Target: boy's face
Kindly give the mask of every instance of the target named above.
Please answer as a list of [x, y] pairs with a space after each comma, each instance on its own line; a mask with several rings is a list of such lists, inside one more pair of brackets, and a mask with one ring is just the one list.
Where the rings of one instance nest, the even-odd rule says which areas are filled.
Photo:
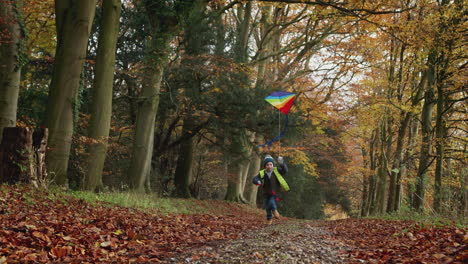
[[267, 171], [269, 172], [272, 171], [273, 167], [273, 163], [271, 162], [267, 162], [265, 165], [266, 172]]

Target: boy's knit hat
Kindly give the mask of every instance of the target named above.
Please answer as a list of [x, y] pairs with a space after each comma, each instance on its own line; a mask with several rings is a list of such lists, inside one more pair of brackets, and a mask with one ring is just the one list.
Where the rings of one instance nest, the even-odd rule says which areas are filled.
[[265, 166], [268, 162], [272, 162], [274, 166], [274, 160], [271, 155], [266, 155], [262, 163], [264, 168]]

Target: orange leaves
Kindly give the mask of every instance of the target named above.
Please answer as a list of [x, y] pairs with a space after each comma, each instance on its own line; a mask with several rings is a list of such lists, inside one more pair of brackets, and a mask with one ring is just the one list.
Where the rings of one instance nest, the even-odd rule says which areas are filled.
[[1, 186], [0, 194], [0, 262], [14, 263], [24, 261], [47, 263], [76, 261], [81, 262], [115, 262], [119, 263], [138, 262], [156, 263], [186, 248], [210, 241], [238, 237], [240, 232], [249, 228], [255, 228], [263, 216], [256, 211], [248, 212], [236, 205], [219, 202], [212, 202], [204, 205], [213, 207], [222, 215], [216, 216], [206, 214], [194, 215], [155, 215], [132, 209], [99, 203], [92, 205], [80, 200], [64, 196], [56, 196], [17, 186]]
[[52, 243], [51, 242], [50, 238], [46, 235], [38, 231], [33, 231], [32, 234], [32, 236], [40, 239], [48, 243]]
[[451, 227], [422, 226], [413, 222], [393, 221], [373, 219], [348, 219], [346, 220], [335, 221], [326, 223], [327, 228], [331, 231], [334, 238], [354, 247], [354, 248], [347, 251], [351, 263], [359, 263], [363, 262], [370, 263], [465, 263], [468, 259], [467, 244], [463, 237], [467, 236], [466, 231]]
[[64, 246], [60, 247], [56, 247], [52, 248], [49, 254], [54, 258], [62, 258], [71, 254], [72, 250], [72, 247], [68, 246]]
[[25, 0], [23, 11], [24, 21], [28, 34], [28, 48], [31, 54], [37, 55], [38, 51], [48, 54], [54, 54], [56, 42], [56, 32], [54, 14], [54, 0]]

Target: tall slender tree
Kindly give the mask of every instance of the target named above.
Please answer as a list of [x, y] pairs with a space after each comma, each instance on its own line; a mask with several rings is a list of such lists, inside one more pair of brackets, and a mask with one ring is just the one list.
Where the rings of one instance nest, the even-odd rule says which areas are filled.
[[[209, 29], [206, 20], [205, 12], [207, 5], [207, 0], [196, 0], [185, 21], [184, 40], [185, 44], [184, 47], [187, 58], [183, 59], [181, 63], [187, 66], [188, 71], [184, 83], [184, 92], [188, 102], [186, 106], [187, 110], [183, 120], [182, 135], [193, 135], [198, 125], [195, 121], [192, 109], [195, 108], [194, 103], [199, 99], [201, 88], [201, 81], [194, 69], [189, 69], [190, 58], [195, 58], [205, 53], [207, 44], [205, 38]], [[174, 181], [176, 188], [176, 194], [181, 197], [191, 197], [189, 186], [191, 182], [193, 169], [194, 141], [193, 136], [187, 136], [181, 143], [174, 177]]]
[[138, 100], [138, 107], [132, 155], [128, 176], [131, 188], [142, 192], [145, 188], [145, 183], [148, 183], [151, 170], [151, 159], [153, 151], [154, 133], [155, 119], [159, 103], [159, 95], [161, 87], [161, 83], [170, 50], [170, 44], [173, 39], [178, 33], [180, 22], [180, 18], [185, 15], [187, 11], [191, 9], [194, 1], [184, 1], [180, 0], [176, 1], [156, 0], [157, 1], [145, 0], [143, 3], [150, 22], [151, 32], [147, 47], [147, 55], [145, 59], [142, 79], [142, 88]]
[[111, 122], [114, 72], [115, 66], [116, 46], [119, 30], [119, 23], [121, 7], [121, 0], [108, 0], [103, 2], [102, 9], [103, 14], [101, 22], [95, 70], [95, 76], [93, 88], [93, 95], [91, 109], [91, 118], [89, 126], [89, 137], [94, 140], [89, 148], [89, 160], [87, 166], [87, 170], [84, 181], [83, 189], [90, 190], [94, 190], [102, 187], [102, 173], [106, 156], [107, 150], [109, 131]]
[[[225, 161], [228, 184], [227, 191], [225, 199], [231, 201], [240, 201], [245, 202], [245, 198], [243, 196], [243, 189], [245, 182], [243, 171], [247, 156], [249, 143], [246, 130], [235, 128], [236, 133], [234, 133], [234, 138], [228, 138], [224, 139], [230, 144], [229, 151], [225, 153]], [[250, 32], [252, 17], [252, 2], [248, 2], [244, 5], [240, 5], [237, 10], [238, 23], [237, 24], [237, 36], [234, 51], [234, 60], [239, 64], [248, 62], [249, 32]], [[246, 82], [246, 86], [249, 87], [250, 83]], [[250, 80], [249, 79], [246, 75], [246, 80]]]

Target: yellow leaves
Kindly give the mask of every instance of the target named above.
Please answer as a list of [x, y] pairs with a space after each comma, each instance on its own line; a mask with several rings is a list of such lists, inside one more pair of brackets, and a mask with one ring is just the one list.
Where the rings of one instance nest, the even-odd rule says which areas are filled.
[[28, 33], [28, 49], [31, 53], [31, 55], [35, 56], [37, 51], [45, 51], [46, 53], [53, 54], [55, 53], [56, 37], [56, 32], [54, 14], [54, 0], [25, 0], [24, 3], [23, 16], [25, 20], [24, 22]]
[[115, 231], [111, 234], [118, 235], [116, 236], [123, 234], [123, 231], [119, 229]]
[[216, 93], [222, 93], [222, 90], [221, 89], [216, 87], [217, 88], [212, 89], [211, 92]]
[[318, 176], [316, 169], [317, 164], [310, 160], [306, 153], [298, 149], [293, 149], [291, 150], [295, 153], [291, 154], [288, 153], [288, 156], [292, 159], [291, 163], [295, 165], [301, 165], [304, 167], [304, 171], [309, 175], [314, 177]]

